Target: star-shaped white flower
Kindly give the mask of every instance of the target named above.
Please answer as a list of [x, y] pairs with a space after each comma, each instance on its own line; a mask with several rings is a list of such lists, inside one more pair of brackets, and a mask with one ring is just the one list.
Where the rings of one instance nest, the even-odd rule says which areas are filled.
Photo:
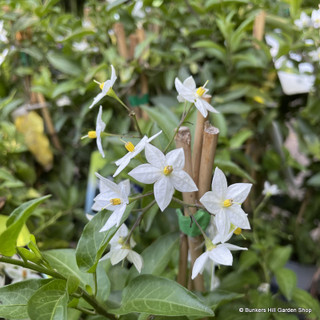
[[243, 229], [250, 229], [250, 224], [246, 214], [241, 207], [242, 202], [246, 199], [253, 184], [247, 183], [237, 183], [228, 187], [226, 178], [223, 172], [218, 168], [216, 168], [212, 182], [212, 191], [207, 192], [201, 197], [200, 201], [210, 213], [215, 214], [215, 222], [219, 233], [225, 236], [229, 234], [231, 222], [236, 227]]
[[150, 144], [146, 144], [145, 151], [146, 158], [149, 163], [140, 165], [136, 168], [129, 172], [129, 175], [140, 182], [148, 184], [154, 184], [154, 193], [155, 199], [161, 211], [164, 211], [171, 201], [175, 189], [182, 192], [188, 192], [197, 191], [198, 189], [191, 177], [183, 170], [185, 162], [185, 156], [182, 148], [176, 149], [171, 151], [165, 155], [157, 148]]
[[300, 29], [301, 29], [311, 26], [311, 18], [304, 12], [302, 12], [299, 19], [295, 20], [294, 22], [296, 26]]
[[272, 185], [267, 181], [265, 181], [264, 186], [264, 188], [262, 192], [263, 195], [270, 195], [268, 196], [277, 195], [281, 193], [281, 191], [279, 189], [277, 185]]
[[135, 243], [131, 236], [130, 240], [130, 244], [126, 244], [126, 238], [128, 235], [128, 229], [125, 224], [122, 224], [111, 240], [109, 242], [111, 246], [110, 251], [100, 260], [110, 259], [112, 266], [118, 263], [126, 258], [135, 266], [140, 274], [143, 263], [142, 257], [137, 253], [131, 249], [135, 246]]
[[110, 79], [100, 84], [101, 83], [97, 83], [100, 85], [100, 89], [103, 91], [97, 95], [94, 99], [92, 103], [89, 108], [89, 109], [91, 108], [101, 100], [108, 92], [113, 86], [117, 78], [113, 65], [111, 65], [111, 70], [112, 70]]
[[124, 156], [115, 162], [115, 163], [118, 167], [118, 168], [114, 174], [113, 177], [117, 176], [129, 163], [131, 159], [132, 159], [141, 152], [145, 148], [146, 144], [150, 142], [163, 132], [161, 131], [149, 138], [145, 135], [135, 147], [131, 142], [126, 142], [125, 147], [128, 151], [128, 153]]
[[105, 224], [101, 229], [100, 232], [106, 231], [110, 229], [114, 226], [119, 226], [121, 219], [126, 209], [126, 207], [129, 202], [128, 197], [130, 193], [130, 183], [128, 179], [117, 184], [108, 179], [104, 178], [100, 174], [96, 173], [96, 175], [100, 180], [99, 186], [100, 192], [94, 199], [95, 203], [92, 207], [93, 210], [98, 211], [105, 209], [109, 210], [113, 212]]
[[309, 56], [311, 57], [313, 61], [320, 61], [320, 48], [317, 48], [317, 49], [310, 52], [309, 51]]
[[4, 21], [2, 20], [0, 20], [0, 42], [8, 43], [7, 32], [4, 28]]
[[311, 20], [314, 28], [318, 29], [319, 27], [320, 29], [320, 9], [316, 10], [314, 10], [312, 11]]
[[175, 86], [178, 93], [177, 99], [180, 102], [188, 101], [194, 103], [196, 107], [203, 116], [203, 117], [207, 117], [208, 111], [212, 112], [217, 113], [219, 112], [204, 99], [212, 97], [207, 94], [208, 89], [205, 88], [206, 83], [203, 87], [196, 88], [196, 84], [192, 76], [190, 76], [182, 83], [177, 77], [175, 80]]
[[[11, 284], [22, 281], [30, 279], [41, 279], [41, 276], [34, 271], [23, 267], [6, 263], [4, 263], [4, 270], [5, 272], [12, 280]], [[12, 258], [16, 259], [21, 260], [18, 256], [14, 255]]]
[[[213, 240], [212, 243], [207, 237], [206, 242], [206, 251], [197, 258], [193, 266], [192, 273], [192, 279], [194, 279], [197, 275], [202, 273], [209, 258], [214, 264], [231, 266], [233, 262], [233, 257], [230, 251], [241, 250], [246, 250], [248, 249], [234, 245], [227, 243], [216, 244], [220, 241]], [[224, 242], [228, 239], [224, 239], [223, 238]]]

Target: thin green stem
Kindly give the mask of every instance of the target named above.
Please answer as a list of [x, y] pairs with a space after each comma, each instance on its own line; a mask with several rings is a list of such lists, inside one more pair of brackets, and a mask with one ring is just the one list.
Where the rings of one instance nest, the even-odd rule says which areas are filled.
[[96, 298], [98, 289], [97, 275], [96, 271], [93, 273], [94, 287], [95, 285], [94, 290], [94, 295]]
[[46, 222], [39, 226], [33, 233], [35, 235], [39, 234], [40, 232], [49, 226], [53, 224], [61, 217], [65, 214], [67, 214], [62, 211], [59, 211], [58, 213], [51, 218]]
[[190, 204], [183, 201], [175, 197], [172, 197], [172, 200], [186, 207], [193, 207], [201, 209], [205, 208], [202, 206], [204, 205], [196, 204]]
[[179, 130], [179, 129], [183, 124], [186, 118], [190, 112], [192, 107], [192, 103], [186, 113], [184, 112], [180, 121], [177, 128], [176, 127], [175, 132], [165, 149], [164, 149], [163, 153], [165, 153], [168, 149], [174, 140]]
[[142, 194], [138, 196], [134, 197], [130, 197], [129, 199], [129, 203], [130, 203], [137, 200], [153, 194], [153, 191], [149, 192], [145, 194]]
[[72, 307], [75, 309], [80, 311], [85, 314], [90, 315], [96, 315], [96, 312], [82, 307], [76, 306], [78, 307]]
[[208, 238], [203, 230], [199, 224], [194, 216], [195, 215], [192, 215], [190, 216], [193, 221], [194, 221], [201, 232], [204, 238], [205, 239], [207, 239]]

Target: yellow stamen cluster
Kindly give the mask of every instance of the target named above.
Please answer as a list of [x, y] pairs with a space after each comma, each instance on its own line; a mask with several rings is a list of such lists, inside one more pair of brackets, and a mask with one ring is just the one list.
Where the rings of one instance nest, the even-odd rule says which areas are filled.
[[255, 101], [260, 104], [264, 104], [265, 102], [265, 101], [262, 97], [258, 96], [254, 96], [253, 99]]
[[99, 86], [101, 90], [103, 90], [104, 84], [105, 83], [101, 83]]
[[224, 207], [230, 207], [232, 205], [233, 201], [232, 199], [226, 199], [225, 201], [224, 199], [223, 206]]
[[117, 242], [122, 245], [125, 243], [125, 238], [123, 237], [119, 237], [118, 241]]
[[130, 251], [131, 248], [129, 244], [124, 243], [121, 248], [124, 249], [129, 249]]
[[110, 201], [111, 204], [114, 205], [120, 205], [122, 202], [120, 198], [112, 198]]
[[96, 131], [89, 131], [88, 133], [88, 137], [91, 139], [93, 139], [97, 138], [97, 136]]
[[126, 142], [125, 144], [125, 148], [128, 150], [126, 151], [133, 152], [135, 148], [133, 144], [130, 142]]
[[238, 228], [235, 229], [233, 233], [236, 235], [240, 235], [242, 233], [242, 229], [238, 227]]
[[199, 87], [196, 92], [199, 97], [203, 97], [201, 96], [205, 93], [205, 89], [203, 87]]
[[163, 170], [164, 175], [166, 175], [166, 176], [172, 173], [173, 169], [174, 168], [170, 165], [167, 165]]

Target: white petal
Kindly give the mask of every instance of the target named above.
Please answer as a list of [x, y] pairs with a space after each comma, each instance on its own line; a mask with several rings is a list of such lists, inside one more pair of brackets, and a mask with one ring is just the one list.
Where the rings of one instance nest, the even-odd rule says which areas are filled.
[[225, 197], [227, 190], [227, 181], [225, 176], [223, 172], [217, 167], [216, 167], [213, 178], [212, 183], [212, 191], [217, 195], [215, 196], [223, 202], [223, 200], [228, 199]]
[[213, 261], [218, 264], [227, 265], [231, 266], [233, 261], [233, 258], [231, 252], [223, 245], [218, 245], [217, 247], [210, 251], [209, 252], [209, 258]]
[[145, 147], [145, 155], [148, 162], [155, 167], [159, 168], [159, 169], [163, 170], [166, 164], [166, 159], [163, 153], [157, 148], [150, 144], [147, 144]]
[[206, 263], [209, 255], [208, 252], [205, 252], [199, 256], [196, 260], [193, 266], [192, 273], [192, 277], [190, 278], [194, 279], [200, 272], [200, 274], [202, 273]]
[[117, 228], [119, 226], [123, 215], [126, 209], [126, 205], [121, 205], [117, 211], [115, 211], [113, 212], [117, 214], [117, 219], [116, 224]]
[[110, 89], [111, 88], [112, 88], [117, 78], [117, 76], [116, 76], [114, 67], [111, 64], [111, 78], [109, 80], [105, 81], [103, 87], [102, 92], [105, 94], [107, 94]]
[[181, 82], [177, 77], [175, 80], [175, 86], [180, 98], [181, 101], [181, 97], [182, 98], [190, 102], [194, 102], [195, 98], [195, 96], [194, 91], [189, 88], [188, 88], [181, 83]]
[[[129, 163], [132, 157], [126, 157], [130, 154], [126, 154], [123, 158], [120, 159], [115, 163], [120, 166], [117, 169], [113, 175], [113, 177], [116, 177], [119, 173], [123, 171]], [[121, 159], [121, 163], [119, 162]], [[118, 164], [117, 163], [117, 162], [120, 163]]]
[[105, 158], [104, 149], [103, 151], [101, 139], [100, 133], [99, 136], [97, 133], [97, 136], [96, 141], [98, 150], [103, 158]]
[[226, 243], [225, 243], [221, 245], [222, 247], [222, 245], [231, 251], [246, 250], [248, 250], [248, 248], [240, 247], [232, 244]]
[[[200, 102], [205, 109], [211, 112], [215, 113], [219, 113], [214, 107], [205, 100], [200, 98], [198, 100], [202, 101]], [[211, 96], [205, 95], [209, 97]], [[204, 95], [203, 97], [205, 97]]]
[[196, 88], [196, 84], [192, 76], [189, 76], [188, 78], [184, 80], [183, 85], [188, 88], [192, 90], [195, 90]]
[[111, 253], [111, 264], [114, 265], [126, 258], [129, 252], [129, 249], [119, 249], [121, 250], [117, 250]]
[[231, 207], [227, 208], [228, 215], [231, 223], [237, 227], [241, 228], [242, 229], [251, 229], [249, 221], [247, 215], [242, 209], [239, 205], [232, 205]]
[[174, 192], [174, 188], [169, 178], [162, 176], [154, 185], [154, 193], [155, 199], [161, 211], [164, 211], [166, 207], [170, 204]]
[[154, 135], [149, 138], [148, 138], [147, 142], [149, 143], [162, 133], [162, 130], [160, 131]]
[[222, 202], [220, 197], [218, 198], [216, 193], [212, 191], [208, 191], [201, 197], [199, 201], [201, 202], [210, 213], [217, 214], [222, 210], [222, 206], [221, 204]]
[[232, 199], [235, 203], [240, 204], [244, 203], [243, 202], [247, 197], [251, 189], [252, 185], [253, 184], [247, 183], [235, 183], [237, 184], [233, 184], [228, 187], [226, 195], [226, 199]]
[[170, 178], [175, 189], [181, 192], [188, 192], [197, 191], [198, 189], [196, 185], [192, 179], [185, 171], [181, 170], [173, 170], [172, 174], [171, 174]]
[[127, 258], [128, 258], [129, 261], [132, 262], [140, 274], [143, 263], [143, 260], [141, 256], [139, 254], [132, 250], [130, 250]]
[[229, 216], [222, 210], [220, 213], [216, 214], [215, 218], [215, 222], [217, 227], [218, 233], [222, 234], [222, 238], [226, 237], [228, 235], [230, 227], [230, 223]]
[[151, 184], [158, 180], [161, 176], [161, 170], [149, 164], [142, 164], [132, 170], [127, 174], [140, 182], [148, 184]]
[[92, 103], [89, 107], [89, 109], [90, 109], [102, 99], [106, 94], [104, 92], [100, 92], [94, 99]]
[[184, 153], [183, 148], [181, 148], [173, 150], [166, 154], [165, 159], [166, 157], [166, 163], [167, 165], [171, 165], [173, 168], [174, 169], [183, 169], [185, 164], [185, 157]]
[[98, 173], [96, 171], [95, 175], [100, 179], [100, 191], [103, 192], [115, 192], [119, 194], [120, 193], [120, 189], [118, 185], [110, 180], [106, 178], [105, 178]]
[[103, 232], [109, 230], [114, 226], [117, 224], [118, 218], [117, 211], [114, 211], [108, 219], [104, 226], [99, 230], [99, 232]]
[[205, 119], [207, 117], [208, 113], [208, 112], [203, 103], [201, 102], [204, 100], [198, 99], [194, 102], [194, 103], [196, 107]]
[[121, 194], [124, 199], [128, 197], [130, 193], [130, 181], [131, 180], [127, 179], [123, 181], [122, 181], [119, 183], [120, 191]]

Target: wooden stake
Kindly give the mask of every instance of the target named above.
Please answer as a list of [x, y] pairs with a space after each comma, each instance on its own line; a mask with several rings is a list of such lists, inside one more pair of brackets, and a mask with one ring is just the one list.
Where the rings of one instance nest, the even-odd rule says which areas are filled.
[[212, 182], [212, 176], [213, 166], [216, 148], [218, 140], [219, 129], [213, 126], [207, 121], [206, 121], [204, 130], [203, 135], [203, 142], [202, 146], [201, 159], [199, 175], [198, 192], [198, 200], [203, 196], [203, 194], [210, 190], [211, 180]]
[[[265, 27], [266, 13], [263, 9], [256, 17], [254, 22], [253, 31], [253, 37], [260, 41], [264, 40], [263, 39]], [[258, 44], [254, 44], [254, 46], [258, 49], [260, 48]]]
[[124, 27], [122, 23], [118, 22], [114, 24], [114, 31], [116, 35], [117, 39], [117, 44], [119, 53], [126, 61], [129, 57], [126, 41], [126, 37]]
[[[184, 151], [185, 157], [185, 165], [184, 170], [191, 176], [193, 176], [192, 171], [191, 143], [191, 135], [189, 127], [180, 127], [180, 128], [175, 138], [177, 148], [182, 147]], [[203, 240], [201, 236], [195, 237], [187, 237], [188, 241], [188, 245], [190, 250], [191, 260], [191, 269], [195, 261], [202, 253], [202, 247], [201, 245]], [[194, 204], [196, 200], [196, 192], [183, 192], [183, 201], [189, 204]], [[187, 263], [187, 255], [185, 251], [182, 251], [180, 256], [179, 265], [179, 272], [185, 272]], [[200, 291], [204, 291], [204, 283], [202, 275], [198, 275], [193, 282], [195, 290]], [[191, 214], [195, 214], [197, 208], [184, 208], [184, 215], [188, 216]], [[186, 274], [179, 274], [178, 280], [182, 281], [186, 287]], [[186, 244], [185, 246], [186, 236], [181, 240], [183, 241], [180, 245], [181, 250], [185, 250]]]
[[139, 42], [139, 39], [137, 35], [135, 34], [131, 34], [129, 37], [130, 44], [129, 51], [129, 59], [133, 59], [134, 57], [135, 49]]

